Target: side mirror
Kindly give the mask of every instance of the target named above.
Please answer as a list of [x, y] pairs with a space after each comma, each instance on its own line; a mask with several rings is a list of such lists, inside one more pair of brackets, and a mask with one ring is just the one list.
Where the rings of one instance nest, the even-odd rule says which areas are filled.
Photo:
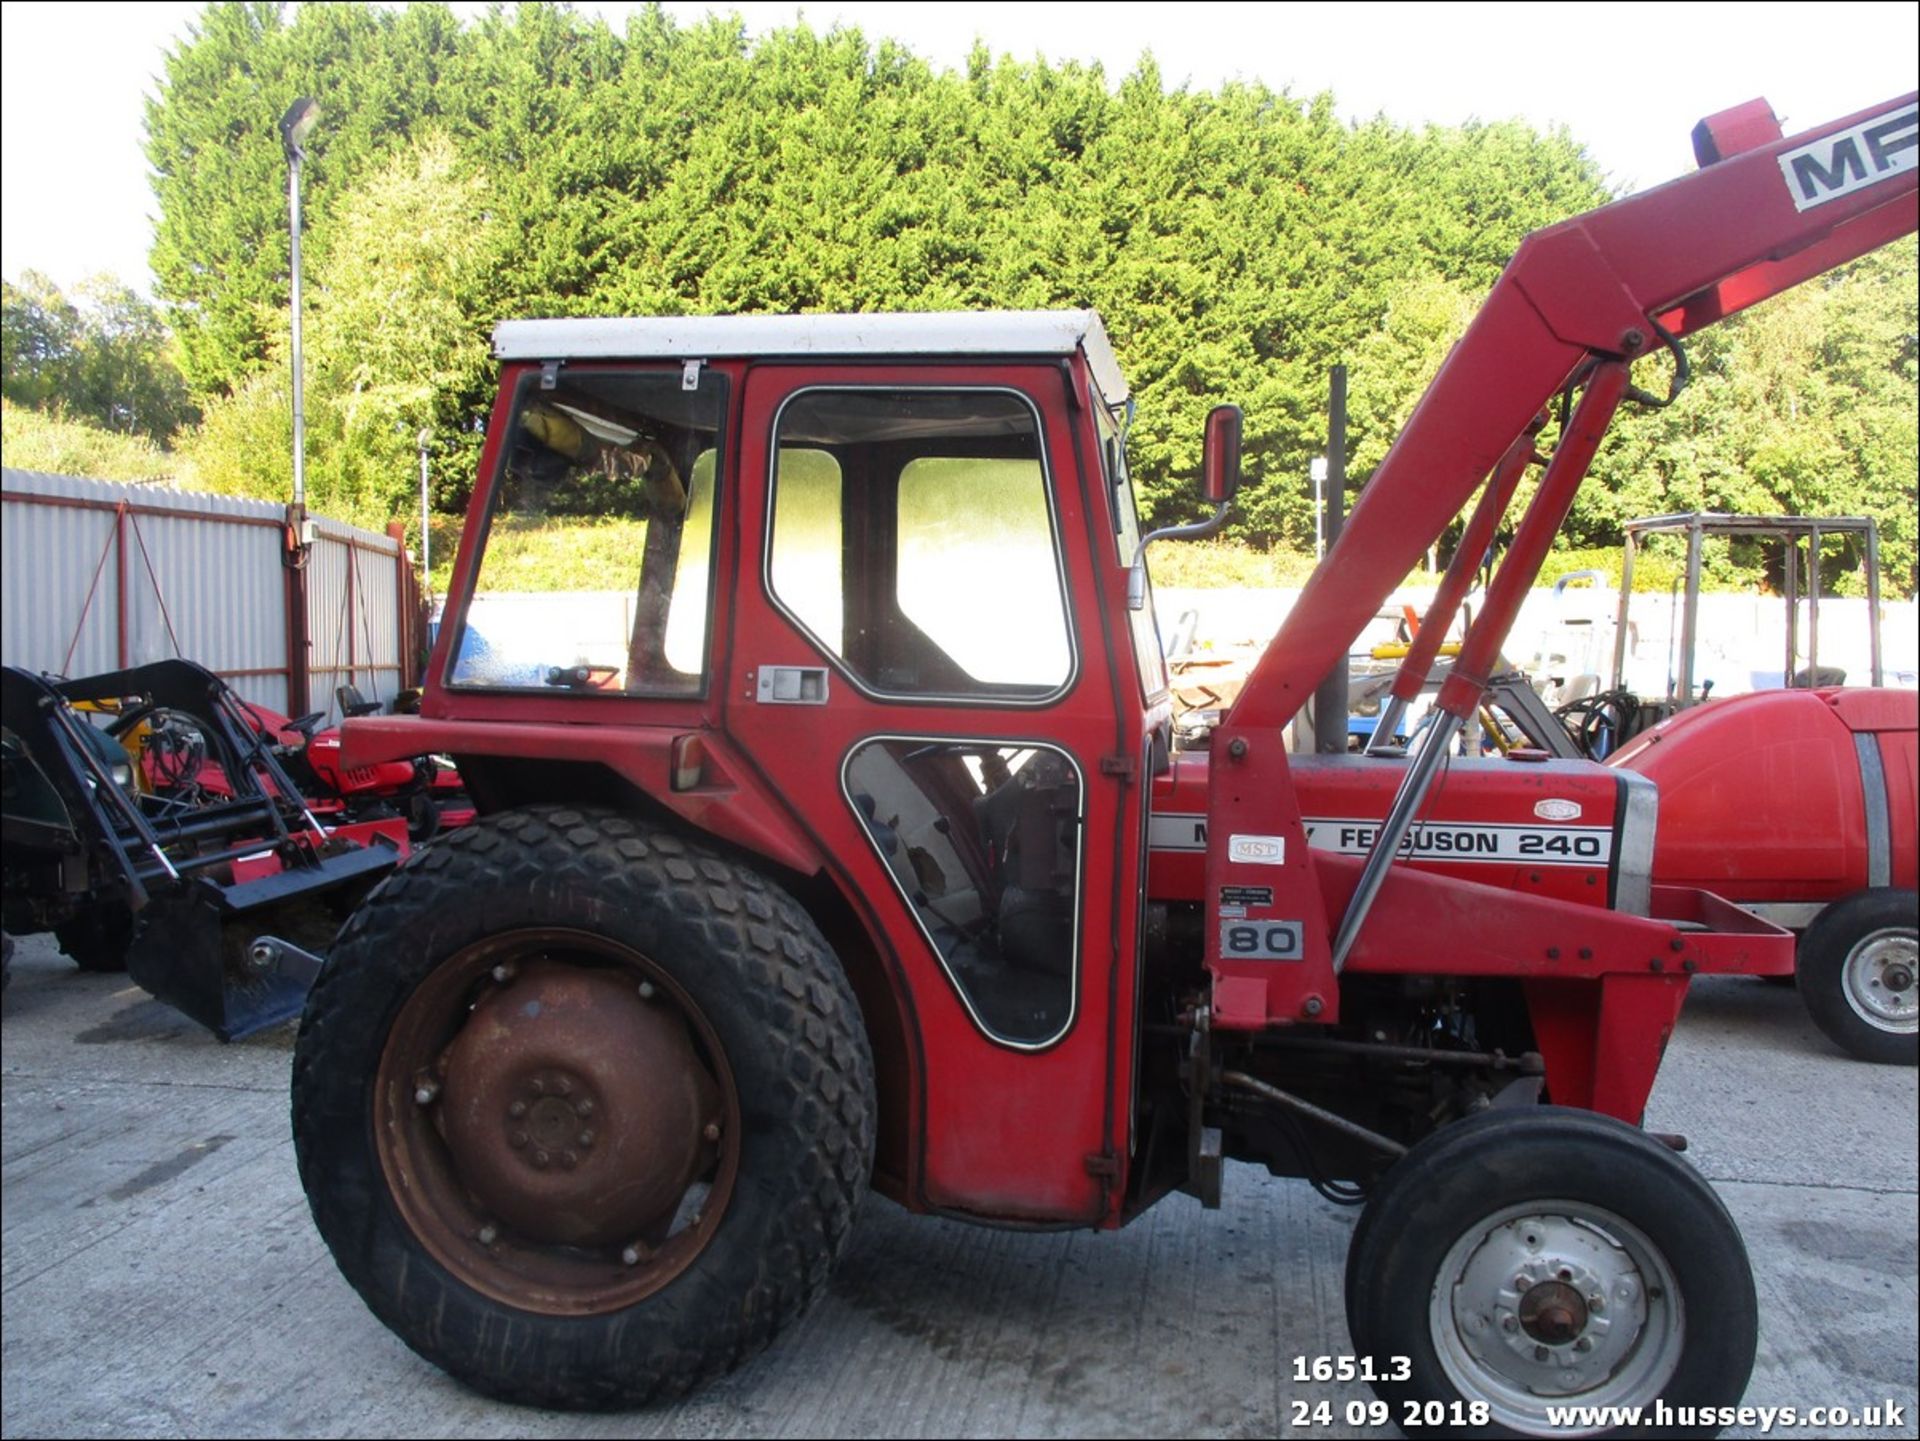
[[1216, 506], [1228, 504], [1236, 492], [1240, 480], [1242, 413], [1238, 406], [1229, 404], [1213, 407], [1207, 418], [1204, 435], [1202, 477], [1202, 495], [1207, 502]]
[[1239, 406], [1223, 405], [1215, 407], [1207, 417], [1203, 444], [1202, 497], [1216, 508], [1213, 516], [1203, 521], [1160, 528], [1142, 537], [1129, 570], [1127, 597], [1128, 609], [1139, 610], [1145, 603], [1148, 581], [1146, 550], [1153, 541], [1164, 539], [1203, 539], [1218, 533], [1227, 520], [1229, 503], [1237, 488], [1240, 476], [1242, 415]]

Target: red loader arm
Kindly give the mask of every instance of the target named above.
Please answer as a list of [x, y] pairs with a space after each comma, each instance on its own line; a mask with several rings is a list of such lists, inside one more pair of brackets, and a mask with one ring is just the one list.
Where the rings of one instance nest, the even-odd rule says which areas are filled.
[[[1215, 1024], [1248, 1028], [1296, 1018], [1332, 1021], [1338, 1013], [1337, 971], [1351, 954], [1360, 970], [1386, 966], [1386, 939], [1420, 933], [1386, 912], [1414, 901], [1406, 886], [1388, 889], [1381, 903], [1382, 935], [1363, 942], [1359, 930], [1444, 750], [1444, 724], [1470, 715], [1516, 611], [1626, 389], [1626, 369], [1636, 357], [1916, 230], [1916, 96], [1911, 94], [1786, 140], [1763, 101], [1705, 120], [1694, 135], [1700, 171], [1528, 236], [1446, 361], [1215, 735], [1208, 827], [1206, 957], [1215, 982]], [[1323, 877], [1307, 842], [1279, 733], [1389, 595], [1497, 466], [1473, 528], [1491, 532], [1530, 446], [1529, 427], [1557, 393], [1587, 387], [1440, 697], [1442, 732], [1412, 764], [1362, 876]], [[1270, 918], [1300, 928], [1292, 965], [1251, 964], [1221, 955], [1225, 927], [1216, 905], [1224, 887], [1239, 896], [1271, 894]], [[1622, 954], [1672, 943], [1678, 933], [1665, 922], [1590, 910], [1557, 928], [1556, 943], [1581, 928], [1621, 929]], [[1426, 933], [1427, 970], [1453, 972], [1450, 954], [1485, 937]], [[1478, 898], [1456, 915], [1498, 923], [1507, 901], [1477, 887]], [[1437, 603], [1422, 632], [1448, 621]], [[1530, 912], [1515, 923], [1538, 928], [1543, 918]]]

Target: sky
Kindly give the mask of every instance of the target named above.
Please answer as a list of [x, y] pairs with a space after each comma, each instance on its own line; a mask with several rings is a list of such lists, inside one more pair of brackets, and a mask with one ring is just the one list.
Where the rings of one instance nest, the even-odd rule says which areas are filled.
[[[1301, 98], [1330, 90], [1342, 115], [1414, 124], [1521, 118], [1543, 128], [1561, 122], [1593, 154], [1614, 187], [1631, 192], [1691, 170], [1690, 130], [1700, 117], [1760, 95], [1769, 100], [1790, 134], [1915, 89], [1920, 80], [1920, 4], [1881, 3], [1353, 4], [1079, 3], [885, 3], [668, 3], [666, 9], [684, 23], [711, 11], [739, 13], [752, 35], [804, 18], [816, 29], [855, 25], [871, 40], [892, 36], [938, 66], [960, 67], [978, 38], [996, 54], [1100, 62], [1114, 84], [1150, 49], [1167, 84], [1211, 89], [1230, 79], [1257, 80]], [[155, 208], [142, 149], [143, 97], [154, 93], [165, 53], [183, 38], [200, 4], [7, 0], [0, 4], [0, 272], [11, 281], [30, 268], [65, 286], [104, 271], [149, 291], [147, 260]], [[635, 4], [576, 4], [620, 29]], [[481, 4], [454, 4], [463, 17], [481, 13]]]

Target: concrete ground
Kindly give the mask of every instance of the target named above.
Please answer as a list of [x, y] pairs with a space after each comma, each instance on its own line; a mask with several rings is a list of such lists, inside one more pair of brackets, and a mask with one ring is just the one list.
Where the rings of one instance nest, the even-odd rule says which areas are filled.
[[[1176, 1197], [1121, 1234], [1008, 1234], [915, 1217], [873, 1198], [826, 1299], [757, 1362], [683, 1405], [611, 1417], [532, 1412], [478, 1399], [418, 1359], [372, 1318], [338, 1275], [312, 1227], [294, 1169], [286, 1111], [291, 1028], [225, 1048], [118, 977], [81, 975], [39, 939], [22, 943], [4, 1004], [1, 1432], [6, 1436], [844, 1436], [1383, 1435], [1338, 1424], [1345, 1403], [1371, 1397], [1361, 1386], [1292, 1384], [1293, 1359], [1348, 1350], [1340, 1297], [1343, 1256], [1355, 1213], [1324, 1204], [1307, 1186], [1232, 1167], [1220, 1213]], [[1646, 1121], [1651, 1129], [1682, 1132], [1742, 1227], [1758, 1279], [1762, 1331], [1750, 1405], [1905, 1405], [1899, 1427], [1824, 1429], [1822, 1435], [1913, 1436], [1916, 1416], [1916, 1072], [1848, 1061], [1811, 1028], [1793, 992], [1738, 979], [1697, 982]], [[1296, 1401], [1332, 1401], [1335, 1425], [1295, 1424]]]

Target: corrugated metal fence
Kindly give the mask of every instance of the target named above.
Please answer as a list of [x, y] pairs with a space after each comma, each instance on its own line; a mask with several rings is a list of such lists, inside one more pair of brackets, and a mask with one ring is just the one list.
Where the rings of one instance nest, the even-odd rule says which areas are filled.
[[181, 655], [224, 676], [244, 698], [292, 715], [322, 709], [336, 719], [335, 687], [351, 681], [370, 699], [386, 700], [417, 680], [422, 631], [417, 585], [403, 540], [316, 517], [303, 565], [292, 565], [286, 510], [273, 503], [7, 469], [0, 473], [0, 662], [74, 677]]

